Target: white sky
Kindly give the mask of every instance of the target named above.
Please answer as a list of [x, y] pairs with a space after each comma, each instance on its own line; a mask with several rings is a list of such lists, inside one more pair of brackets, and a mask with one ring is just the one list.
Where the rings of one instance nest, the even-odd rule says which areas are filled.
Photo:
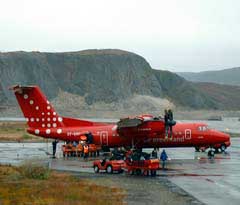
[[47, 51], [52, 52], [73, 51], [86, 49], [103, 48], [116, 48], [131, 51], [141, 55], [150, 63], [153, 68], [160, 69], [165, 69], [173, 71], [195, 71], [221, 69], [240, 66], [240, 0], [117, 0], [31, 0], [0, 0], [0, 52], [20, 50], [31, 51]]

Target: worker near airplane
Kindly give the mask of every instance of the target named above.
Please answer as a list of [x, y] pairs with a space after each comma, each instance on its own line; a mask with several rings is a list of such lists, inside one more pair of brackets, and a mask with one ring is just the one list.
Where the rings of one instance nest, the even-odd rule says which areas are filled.
[[165, 138], [168, 138], [169, 124], [169, 116], [168, 111], [166, 108], [164, 111], [164, 116], [165, 130]]
[[172, 127], [176, 124], [174, 120], [173, 119], [173, 113], [171, 109], [170, 109], [167, 111], [168, 115], [168, 124], [170, 132], [170, 138], [172, 138]]
[[56, 158], [55, 153], [56, 155], [56, 149], [58, 141], [59, 140], [55, 140], [52, 142], [53, 152], [53, 158]]
[[165, 149], [164, 148], [160, 156], [160, 159], [162, 163], [162, 169], [165, 170], [166, 162], [166, 161], [168, 158], [167, 154], [166, 153]]
[[89, 152], [89, 148], [87, 144], [86, 143], [83, 147], [84, 155], [84, 159], [87, 160]]

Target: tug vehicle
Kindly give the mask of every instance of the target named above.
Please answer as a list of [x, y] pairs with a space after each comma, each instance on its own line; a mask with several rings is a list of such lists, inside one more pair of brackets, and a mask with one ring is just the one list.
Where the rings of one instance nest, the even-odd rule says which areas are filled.
[[124, 166], [125, 168], [125, 164], [124, 160], [117, 160], [105, 159], [105, 158], [101, 160], [95, 160], [93, 163], [94, 172], [97, 173], [100, 171], [105, 171], [109, 174], [113, 173], [114, 172], [122, 173], [123, 171]]

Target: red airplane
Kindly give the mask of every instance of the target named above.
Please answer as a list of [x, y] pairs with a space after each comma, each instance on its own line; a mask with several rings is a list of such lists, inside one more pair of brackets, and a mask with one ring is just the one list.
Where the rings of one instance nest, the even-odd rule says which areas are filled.
[[125, 146], [123, 147], [132, 146], [139, 148], [175, 147], [213, 147], [218, 144], [225, 148], [230, 145], [230, 135], [211, 129], [204, 123], [177, 123], [173, 128], [173, 132], [172, 137], [165, 137], [165, 127], [163, 119], [155, 118], [150, 115], [143, 115], [132, 118], [127, 118], [111, 124], [87, 121], [59, 116], [38, 86], [20, 86], [18, 85], [11, 88], [14, 92], [28, 125], [27, 132], [40, 137], [56, 139], [66, 141], [80, 141], [85, 134], [91, 132], [93, 136], [93, 143], [107, 148]]

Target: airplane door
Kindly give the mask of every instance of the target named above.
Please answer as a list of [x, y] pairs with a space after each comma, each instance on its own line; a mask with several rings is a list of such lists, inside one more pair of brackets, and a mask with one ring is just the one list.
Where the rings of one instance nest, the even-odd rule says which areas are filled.
[[185, 132], [185, 139], [190, 140], [191, 138], [191, 129], [186, 129]]
[[104, 145], [108, 145], [108, 132], [106, 131], [102, 131], [100, 132], [101, 144]]

